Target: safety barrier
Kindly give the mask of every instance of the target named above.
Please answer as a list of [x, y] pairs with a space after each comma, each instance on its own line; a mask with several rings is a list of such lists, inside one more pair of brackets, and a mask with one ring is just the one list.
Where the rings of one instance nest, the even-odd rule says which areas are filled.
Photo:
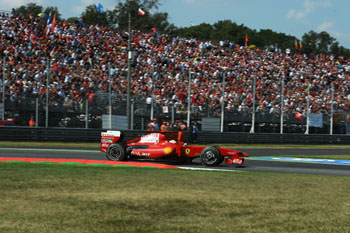
[[[225, 133], [215, 132], [199, 132], [197, 138], [197, 142], [202, 144], [209, 143], [235, 143], [258, 144], [344, 144], [350, 144], [350, 136], [342, 134], [331, 135], [321, 134], [311, 134], [307, 135], [303, 134], [297, 134], [253, 133], [255, 134], [246, 133], [224, 132]], [[0, 127], [0, 141], [39, 141], [62, 142], [100, 142], [100, 133], [106, 130], [99, 129], [53, 128], [41, 128], [19, 127]], [[143, 135], [145, 131], [123, 131], [123, 136], [125, 140], [129, 140], [139, 136]], [[185, 131], [185, 141], [189, 141], [190, 137], [190, 133]]]

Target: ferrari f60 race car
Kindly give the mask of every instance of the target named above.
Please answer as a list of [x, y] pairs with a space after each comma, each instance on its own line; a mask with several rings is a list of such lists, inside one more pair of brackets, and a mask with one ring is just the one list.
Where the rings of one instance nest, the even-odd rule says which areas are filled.
[[124, 142], [121, 139], [121, 131], [108, 131], [101, 133], [101, 152], [105, 152], [108, 159], [115, 161], [124, 161], [130, 159], [174, 159], [181, 162], [187, 162], [192, 161], [192, 159], [200, 157], [202, 164], [208, 166], [216, 166], [225, 161], [226, 164], [231, 164], [242, 165], [244, 162], [244, 158], [249, 156], [245, 153], [230, 149], [213, 146], [200, 146], [188, 145], [183, 142], [184, 137], [184, 133], [175, 131], [161, 132], [156, 132], [154, 131], [148, 132], [143, 136]]

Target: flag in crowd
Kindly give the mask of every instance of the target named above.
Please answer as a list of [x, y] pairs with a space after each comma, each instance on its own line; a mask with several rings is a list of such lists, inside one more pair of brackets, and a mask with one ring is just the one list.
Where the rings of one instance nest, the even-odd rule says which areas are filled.
[[51, 18], [49, 15], [48, 17], [45, 29], [44, 30], [44, 35], [48, 35], [48, 34], [50, 30], [50, 26]]
[[303, 47], [301, 39], [299, 42], [299, 47], [301, 51]]
[[295, 49], [298, 50], [299, 49], [298, 44], [298, 40], [296, 38], [295, 43]]
[[44, 13], [40, 13], [37, 15], [41, 18], [46, 18], [48, 16]]
[[245, 37], [245, 47], [247, 47], [248, 43], [248, 36], [246, 32]]
[[145, 13], [140, 7], [138, 10], [138, 14], [144, 16], [145, 14]]
[[98, 12], [102, 14], [103, 12], [103, 7], [101, 3], [98, 3], [97, 10]]
[[56, 18], [56, 13], [55, 11], [53, 18], [51, 28], [53, 30], [51, 30], [54, 34], [55, 30]]
[[78, 20], [79, 26], [82, 27], [83, 23], [83, 18], [81, 16]]

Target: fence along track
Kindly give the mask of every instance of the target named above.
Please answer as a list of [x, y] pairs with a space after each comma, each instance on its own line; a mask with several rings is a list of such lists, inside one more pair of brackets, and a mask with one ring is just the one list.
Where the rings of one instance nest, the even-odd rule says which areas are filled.
[[[256, 133], [252, 134], [248, 133], [226, 132], [221, 133], [219, 132], [198, 132], [197, 142], [201, 144], [212, 143], [233, 143], [256, 144], [337, 144], [341, 145], [350, 144], [350, 136], [343, 135], [313, 134], [306, 135], [304, 134], [296, 134]], [[99, 142], [101, 132], [106, 130], [98, 129], [64, 128], [45, 128], [37, 127], [39, 128], [21, 127], [0, 127], [0, 140], [5, 141], [34, 141], [65, 142]], [[129, 140], [137, 137], [143, 135], [146, 131], [123, 131], [124, 140]], [[189, 140], [190, 136], [190, 132], [185, 132], [185, 141]]]

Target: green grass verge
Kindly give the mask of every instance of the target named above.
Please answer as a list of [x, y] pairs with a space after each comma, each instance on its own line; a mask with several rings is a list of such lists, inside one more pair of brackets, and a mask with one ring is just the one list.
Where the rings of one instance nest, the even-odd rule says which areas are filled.
[[350, 232], [350, 201], [349, 197], [350, 179], [346, 177], [332, 177], [326, 176], [239, 172], [193, 171], [173, 169], [133, 168], [115, 168], [87, 166], [10, 163], [0, 163], [0, 232], [118, 232], [280, 232]]

